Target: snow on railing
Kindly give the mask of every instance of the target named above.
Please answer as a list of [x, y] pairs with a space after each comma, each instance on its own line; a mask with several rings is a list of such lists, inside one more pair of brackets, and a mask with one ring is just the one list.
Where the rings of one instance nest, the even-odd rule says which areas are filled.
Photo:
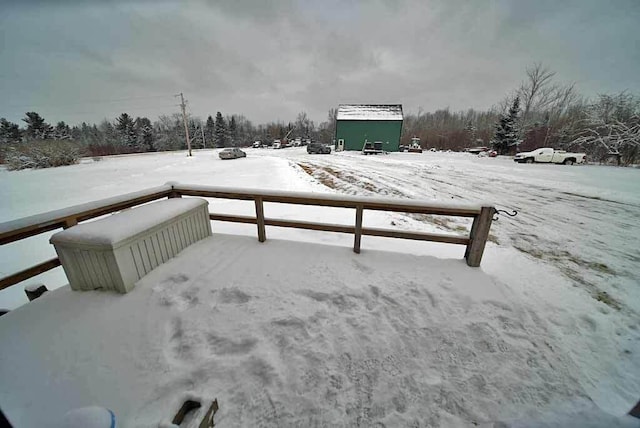
[[[241, 223], [256, 224], [259, 242], [264, 242], [266, 238], [266, 226], [283, 227], [354, 234], [354, 252], [359, 253], [362, 235], [439, 242], [466, 245], [465, 258], [469, 266], [479, 267], [488, 236], [495, 208], [489, 204], [445, 204], [428, 201], [388, 198], [379, 198], [296, 192], [258, 190], [224, 187], [183, 184], [171, 182], [161, 186], [19, 219], [0, 224], [0, 246], [52, 230], [71, 227], [79, 222], [167, 197], [193, 196], [254, 201], [256, 217], [209, 213], [210, 220]], [[469, 235], [425, 233], [363, 227], [362, 220], [364, 210], [412, 213], [474, 218]], [[354, 226], [265, 218], [263, 206], [264, 202], [349, 208], [356, 209]], [[59, 259], [55, 258], [0, 279], [1, 290], [61, 265]]]

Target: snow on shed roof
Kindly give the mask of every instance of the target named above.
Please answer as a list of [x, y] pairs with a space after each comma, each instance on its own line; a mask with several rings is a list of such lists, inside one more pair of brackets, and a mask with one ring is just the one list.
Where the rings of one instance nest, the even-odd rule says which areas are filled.
[[342, 104], [338, 106], [337, 120], [389, 120], [387, 121], [403, 120], [402, 105], [398, 104], [385, 105], [381, 104]]

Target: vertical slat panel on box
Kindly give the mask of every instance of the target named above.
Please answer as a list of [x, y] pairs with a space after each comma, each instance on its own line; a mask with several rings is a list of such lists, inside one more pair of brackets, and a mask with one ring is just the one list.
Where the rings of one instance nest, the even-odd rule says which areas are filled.
[[92, 276], [90, 272], [90, 267], [88, 264], [86, 251], [82, 250], [78, 250], [78, 260], [80, 261], [80, 265], [83, 278], [83, 281], [86, 285], [86, 289], [93, 289], [98, 288], [93, 280]]
[[197, 213], [195, 213], [189, 217], [189, 219], [192, 225], [194, 232], [195, 237], [194, 235], [195, 240], [194, 242], [198, 241], [202, 236], [202, 232], [200, 227], [197, 221], [196, 220]]
[[131, 258], [133, 261], [136, 272], [138, 277], [140, 278], [143, 276], [142, 267], [140, 266], [140, 262], [137, 255], [138, 254], [137, 249], [138, 248], [134, 248], [134, 245], [127, 247], [131, 254]]
[[191, 228], [189, 223], [188, 218], [185, 218], [180, 222], [183, 226], [185, 231], [185, 236], [187, 244], [187, 246], [191, 244], [193, 242], [193, 238]]
[[70, 250], [65, 247], [59, 247], [57, 250], [58, 255], [64, 270], [65, 274], [70, 282], [72, 289], [78, 289], [76, 284], [79, 284], [80, 279], [78, 276], [79, 268], [77, 267], [76, 258], [69, 254]]
[[142, 246], [140, 241], [139, 241], [135, 243], [135, 244], [137, 251], [139, 257], [140, 267], [142, 271], [142, 276], [146, 275], [149, 271], [148, 269], [148, 265], [146, 263], [146, 257], [143, 246]]
[[145, 266], [146, 273], [148, 273], [154, 268], [153, 264], [151, 260], [151, 256], [146, 239], [142, 239], [140, 242], [141, 253], [143, 258], [143, 262]]
[[185, 218], [185, 220], [191, 233], [190, 245], [191, 244], [192, 244], [198, 240], [197, 233], [193, 220], [193, 215], [191, 215]]
[[195, 214], [188, 216], [188, 221], [190, 225], [193, 232], [193, 238], [192, 243], [197, 242], [200, 238], [200, 234], [194, 218]]
[[194, 213], [194, 221], [199, 231], [198, 240], [203, 239], [205, 236], [205, 226], [203, 222], [202, 221], [202, 216], [200, 211]]
[[178, 226], [181, 232], [181, 236], [183, 244], [183, 246], [182, 250], [188, 246], [189, 244], [189, 240], [186, 228], [184, 222], [180, 221], [178, 224]]
[[159, 262], [152, 243], [151, 236], [149, 236], [144, 239], [145, 248], [147, 251], [149, 265], [151, 266], [151, 270], [155, 269], [160, 263]]
[[[104, 252], [103, 256], [105, 260], [105, 265], [107, 272], [107, 280], [111, 281], [112, 284], [114, 284], [115, 288], [120, 291], [123, 287], [123, 283], [120, 269], [118, 263], [116, 255], [114, 252]], [[132, 266], [133, 264], [133, 259], [130, 255], [130, 250], [127, 255], [127, 259]], [[125, 249], [129, 251], [129, 248]], [[126, 251], [123, 248], [122, 251]]]
[[175, 224], [171, 226], [172, 233], [173, 233], [177, 251], [176, 254], [180, 252], [184, 247], [184, 245], [182, 239], [181, 231], [180, 230], [179, 225]]
[[175, 233], [178, 252], [182, 251], [185, 246], [182, 230], [182, 229], [179, 223], [177, 223], [173, 225], [173, 229], [174, 233]]
[[160, 241], [161, 237], [160, 236], [162, 232], [161, 230], [157, 232], [152, 236], [152, 241], [156, 250], [156, 253], [159, 258], [160, 262], [161, 263], [165, 263], [168, 259], [168, 258], [164, 252], [162, 245]]
[[157, 234], [160, 232], [155, 232], [150, 236], [149, 237], [149, 241], [153, 249], [154, 254], [158, 265], [164, 263], [164, 260], [158, 244], [157, 243]]
[[190, 245], [193, 241], [191, 226], [187, 216], [186, 218], [181, 219], [180, 223], [183, 225], [187, 242], [187, 245]]
[[108, 282], [104, 281], [100, 264], [98, 260], [96, 252], [85, 252], [89, 260], [90, 270], [91, 268], [91, 274], [94, 279], [95, 284], [97, 284], [99, 288], [112, 288]]
[[173, 257], [176, 253], [174, 252], [172, 239], [170, 239], [170, 233], [169, 229], [163, 229], [162, 234], [162, 241], [165, 248], [165, 250], [169, 259]]

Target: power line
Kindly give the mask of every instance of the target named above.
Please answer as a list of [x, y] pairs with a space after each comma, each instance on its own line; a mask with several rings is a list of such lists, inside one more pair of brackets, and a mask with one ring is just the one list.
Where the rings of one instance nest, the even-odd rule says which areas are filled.
[[124, 107], [112, 110], [88, 111], [86, 110], [73, 112], [56, 110], [55, 113], [59, 115], [72, 115], [76, 116], [89, 115], [116, 114], [121, 113], [125, 110], [157, 110], [162, 109], [173, 108], [177, 106], [176, 104], [169, 104], [165, 105], [144, 106], [128, 107]]

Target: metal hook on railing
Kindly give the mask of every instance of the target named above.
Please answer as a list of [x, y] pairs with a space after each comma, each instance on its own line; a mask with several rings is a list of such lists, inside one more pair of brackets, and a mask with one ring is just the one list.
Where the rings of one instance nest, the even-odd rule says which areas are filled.
[[494, 209], [494, 215], [492, 220], [494, 221], [498, 221], [500, 213], [505, 214], [511, 217], [515, 217], [518, 213], [518, 211], [514, 209], [512, 213], [506, 210], [496, 209]]

